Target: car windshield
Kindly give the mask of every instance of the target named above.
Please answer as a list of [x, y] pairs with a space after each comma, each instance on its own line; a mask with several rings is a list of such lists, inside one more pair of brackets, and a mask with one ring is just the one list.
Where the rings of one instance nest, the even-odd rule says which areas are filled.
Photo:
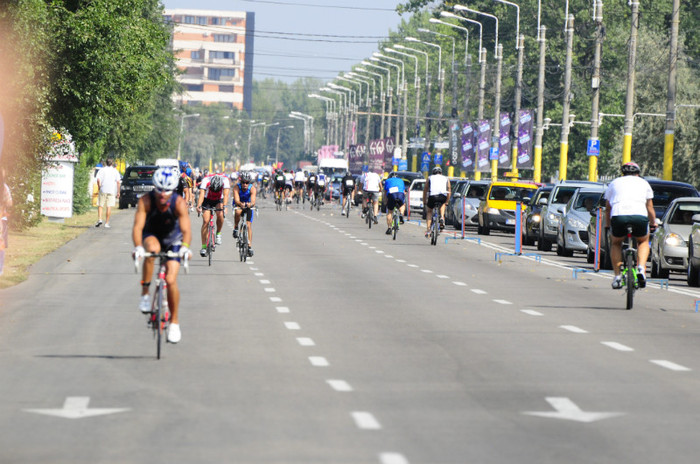
[[411, 189], [412, 191], [423, 190], [425, 182], [424, 181], [422, 182], [415, 182], [412, 187]]
[[694, 189], [686, 187], [678, 187], [656, 186], [652, 188], [654, 193], [653, 204], [655, 209], [664, 211], [672, 201], [676, 198], [687, 196], [696, 196], [696, 193]]
[[510, 186], [496, 186], [491, 189], [489, 200], [522, 201], [523, 198], [528, 198], [532, 196], [535, 190], [530, 188]]
[[535, 199], [535, 202], [532, 204], [537, 204], [542, 199], [548, 199], [551, 193], [551, 190], [547, 190], [549, 191], [540, 191], [540, 192]]
[[557, 189], [556, 196], [552, 199], [551, 203], [566, 204], [571, 198], [575, 192], [579, 187], [560, 187]]
[[689, 225], [693, 224], [692, 216], [700, 213], [700, 203], [679, 203], [671, 214], [670, 218], [668, 222], [670, 224]]
[[470, 185], [466, 194], [467, 199], [468, 198], [479, 198], [483, 197], [487, 188], [487, 186], [479, 185]]
[[154, 168], [148, 168], [146, 169], [132, 169], [129, 171], [128, 178], [133, 179], [150, 179], [153, 177], [155, 170]]
[[584, 212], [591, 211], [598, 203], [603, 192], [585, 192], [577, 196], [573, 208], [574, 210]]

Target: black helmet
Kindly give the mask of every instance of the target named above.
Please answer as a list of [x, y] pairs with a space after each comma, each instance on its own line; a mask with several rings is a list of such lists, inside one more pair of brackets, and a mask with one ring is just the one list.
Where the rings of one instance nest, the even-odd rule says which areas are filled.
[[628, 163], [623, 164], [621, 168], [622, 175], [638, 174], [641, 172], [640, 168], [636, 163], [632, 162], [628, 162]]
[[209, 190], [213, 191], [214, 192], [218, 192], [222, 190], [223, 188], [223, 182], [220, 176], [216, 175], [212, 177], [212, 178], [209, 185]]
[[435, 166], [432, 170], [432, 174], [435, 175], [442, 174], [443, 171], [442, 170], [441, 166]]

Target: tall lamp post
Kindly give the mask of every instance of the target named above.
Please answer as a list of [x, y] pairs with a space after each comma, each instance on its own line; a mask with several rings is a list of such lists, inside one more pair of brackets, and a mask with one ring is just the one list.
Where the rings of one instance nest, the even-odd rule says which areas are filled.
[[278, 164], [278, 156], [279, 148], [280, 134], [283, 129], [288, 129], [292, 128], [292, 129], [296, 126], [290, 125], [286, 126], [282, 126], [278, 127], [276, 142], [275, 161], [275, 165], [277, 168]]
[[[470, 86], [470, 76], [471, 72], [470, 65], [470, 57], [468, 52], [469, 38], [469, 31], [467, 28], [459, 26], [434, 18], [430, 18], [429, 21], [434, 24], [440, 24], [459, 30], [464, 31], [466, 37], [465, 44], [465, 79], [466, 77], [465, 94], [464, 115], [465, 123], [468, 118]], [[453, 96], [454, 100], [453, 107], [456, 109], [458, 103], [456, 96], [456, 83], [453, 84], [455, 95]], [[456, 72], [453, 70], [456, 80]], [[454, 56], [453, 61], [454, 63]]]
[[[388, 114], [384, 114], [383, 110], [383, 117], [381, 134], [380, 138], [384, 138], [386, 136], [391, 138], [391, 117], [393, 110], [393, 96], [391, 84], [391, 69], [373, 63], [367, 60], [364, 60], [360, 63], [366, 66], [368, 66], [379, 69], [387, 73], [387, 89], [386, 94], [388, 97]], [[384, 132], [384, 117], [386, 117], [387, 122], [386, 135]]]
[[324, 101], [326, 105], [326, 144], [328, 145], [331, 143], [332, 133], [333, 106], [335, 102], [333, 99], [316, 94], [308, 94], [307, 96], [310, 98], [315, 98]]
[[195, 117], [199, 117], [200, 115], [199, 113], [195, 113], [193, 114], [182, 114], [181, 117], [181, 121], [179, 133], [178, 144], [177, 156], [177, 160], [180, 161], [181, 157], [181, 151], [182, 137], [184, 126], [184, 121], [186, 118]]
[[[388, 57], [376, 51], [370, 59], [371, 60], [396, 68], [397, 76], [397, 90], [396, 94], [397, 98], [397, 105], [395, 130], [396, 138], [396, 145], [399, 145], [400, 131], [400, 122], [402, 109], [402, 101], [401, 97], [405, 95], [404, 88], [405, 84], [404, 71], [404, 65], [403, 61], [392, 57]], [[399, 76], [399, 66], [394, 62], [398, 62], [401, 66], [400, 67], [401, 72]]]
[[[426, 61], [425, 72], [426, 76], [425, 80], [428, 91], [428, 109], [429, 107], [430, 84], [429, 75], [429, 57], [428, 52], [399, 44], [394, 44], [393, 49], [402, 50], [406, 52], [412, 52], [420, 54], [424, 56]], [[420, 123], [419, 119], [420, 109], [420, 81], [418, 77], [416, 81], [417, 83], [416, 108], [415, 137], [420, 138]], [[404, 55], [413, 57], [417, 59], [417, 57], [411, 53], [403, 53]], [[427, 119], [424, 118], [424, 126], [427, 126]], [[417, 68], [417, 60], [416, 62], [416, 70]]]
[[[359, 67], [354, 69], [353, 73], [365, 73], [362, 75], [368, 74], [374, 76], [379, 77], [380, 81], [380, 101], [381, 105], [380, 126], [380, 138], [384, 138], [384, 127], [385, 105], [386, 101], [383, 83], [384, 75]], [[374, 82], [374, 78], [371, 78], [373, 82]], [[366, 142], [369, 143], [369, 141]]]

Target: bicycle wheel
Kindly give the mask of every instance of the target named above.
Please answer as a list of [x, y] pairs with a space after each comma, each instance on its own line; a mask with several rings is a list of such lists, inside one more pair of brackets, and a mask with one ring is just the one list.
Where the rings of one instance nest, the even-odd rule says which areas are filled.
[[370, 230], [372, 227], [372, 225], [374, 221], [373, 218], [373, 206], [370, 204], [368, 204], [369, 208], [367, 215], [367, 220], [369, 228]]
[[214, 248], [214, 240], [215, 240], [213, 227], [210, 224], [208, 236], [207, 251], [208, 260], [208, 264], [210, 267], [212, 263], [212, 259]]
[[634, 257], [632, 253], [626, 253], [625, 260], [625, 273], [624, 280], [625, 278], [626, 296], [626, 309], [632, 309], [635, 290], [636, 288], [636, 277], [635, 268]]
[[398, 210], [395, 208], [393, 212], [392, 224], [393, 234], [393, 240], [396, 240], [396, 238], [399, 227]]
[[249, 247], [248, 232], [247, 227], [244, 223], [241, 234], [243, 238], [242, 241], [241, 254], [242, 260], [244, 263], [247, 259], [249, 251]]
[[157, 359], [161, 359], [161, 349], [164, 327], [162, 320], [161, 322], [163, 303], [163, 282], [161, 281], [158, 285], [156, 289], [156, 302], [152, 317], [153, 326], [156, 332], [156, 339]]
[[431, 245], [435, 246], [437, 242], [437, 238], [439, 233], [439, 220], [437, 215], [434, 215], [433, 218], [431, 226]]

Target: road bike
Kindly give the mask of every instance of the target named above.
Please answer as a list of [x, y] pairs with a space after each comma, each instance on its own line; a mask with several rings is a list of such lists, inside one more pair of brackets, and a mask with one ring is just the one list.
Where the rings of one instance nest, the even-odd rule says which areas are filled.
[[276, 190], [275, 193], [275, 202], [277, 211], [281, 211], [282, 209], [283, 196], [281, 190]]
[[374, 205], [375, 199], [369, 198], [367, 202], [367, 206], [368, 208], [365, 219], [368, 225], [368, 228], [371, 229], [375, 219], [374, 214]]
[[439, 212], [441, 205], [437, 203], [433, 209], [432, 221], [429, 233], [430, 241], [431, 245], [435, 246], [437, 244], [437, 240], [440, 233], [440, 223], [439, 218], [440, 220]]
[[216, 247], [216, 216], [215, 212], [219, 211], [223, 211], [223, 208], [206, 207], [202, 207], [202, 211], [206, 210], [211, 212], [209, 221], [207, 226], [206, 245], [206, 254], [208, 258], [208, 265], [211, 266], [214, 252]]
[[247, 211], [251, 208], [242, 209], [239, 223], [238, 228], [237, 247], [239, 252], [240, 261], [245, 262], [249, 254], [250, 247], [249, 242], [249, 233], [247, 223]]
[[345, 205], [343, 209], [343, 213], [342, 214], [349, 218], [351, 206], [351, 202], [352, 200], [351, 195], [346, 195], [345, 198]]
[[392, 227], [391, 225], [392, 230], [393, 240], [396, 240], [396, 238], [399, 228], [399, 223], [400, 211], [398, 206], [394, 206], [393, 210], [392, 211]]
[[[156, 344], [156, 353], [157, 359], [161, 359], [161, 351], [162, 341], [170, 323], [170, 314], [167, 299], [166, 264], [168, 259], [180, 257], [179, 253], [170, 251], [166, 252], [152, 253], [148, 252], [143, 255], [144, 259], [149, 258], [159, 258], [159, 267], [150, 313], [147, 313], [148, 317], [148, 326], [152, 331]], [[183, 258], [183, 266], [185, 273], [189, 273], [189, 254]], [[139, 260], [137, 256], [134, 259], [136, 274], [139, 270]]]
[[627, 228], [627, 236], [622, 246], [623, 260], [621, 268], [622, 284], [625, 289], [626, 295], [626, 309], [632, 309], [633, 306], [634, 294], [638, 286], [637, 255], [637, 250], [635, 247], [635, 241], [632, 235], [632, 227], [628, 225]]

